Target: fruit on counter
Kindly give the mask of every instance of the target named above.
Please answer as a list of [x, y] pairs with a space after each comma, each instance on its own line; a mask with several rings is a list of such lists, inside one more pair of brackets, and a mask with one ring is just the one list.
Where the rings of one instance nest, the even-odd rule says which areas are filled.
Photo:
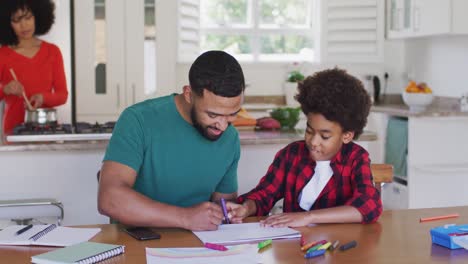
[[410, 81], [405, 90], [408, 93], [432, 93], [432, 89], [425, 83], [424, 82], [417, 84], [414, 81]]
[[280, 129], [281, 127], [280, 123], [276, 119], [269, 117], [265, 117], [257, 119], [257, 126], [261, 129], [273, 130], [274, 129]]
[[232, 123], [232, 125], [237, 126], [256, 126], [257, 122], [257, 120], [253, 117], [243, 108], [241, 108], [241, 110], [237, 113], [237, 117]]

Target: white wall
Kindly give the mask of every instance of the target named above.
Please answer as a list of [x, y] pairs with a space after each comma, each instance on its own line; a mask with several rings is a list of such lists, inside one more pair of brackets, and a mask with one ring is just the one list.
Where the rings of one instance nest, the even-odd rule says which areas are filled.
[[[369, 81], [365, 80], [364, 75], [379, 75], [382, 82], [382, 89], [384, 84], [383, 79], [383, 73], [388, 72], [389, 76], [387, 93], [400, 93], [399, 89], [404, 83], [403, 79], [404, 61], [403, 59], [405, 50], [405, 46], [403, 41], [385, 41], [384, 58], [385, 63], [352, 63], [336, 65], [334, 64], [324, 64], [320, 65], [314, 64], [306, 64], [301, 67], [304, 73], [309, 75], [318, 70], [337, 66], [345, 69], [350, 73], [361, 79], [372, 94], [372, 88]], [[246, 81], [249, 86], [246, 90], [246, 95], [283, 95], [282, 86], [292, 63], [276, 63], [272, 64], [260, 63], [249, 63], [241, 62]], [[178, 64], [176, 74], [176, 92], [181, 91], [181, 87], [188, 83], [188, 72], [191, 64]]]
[[468, 67], [468, 36], [435, 36], [428, 38], [412, 39], [405, 41], [407, 42], [405, 62], [408, 70], [417, 82], [425, 82], [431, 87], [436, 95], [458, 97], [463, 93], [468, 92], [468, 84], [466, 76]]
[[66, 77], [67, 81], [67, 86], [69, 93], [68, 99], [66, 104], [58, 107], [57, 110], [58, 121], [61, 123], [71, 123], [71, 49], [70, 42], [71, 44], [70, 23], [70, 0], [54, 0], [56, 6], [55, 15], [55, 22], [51, 30], [48, 34], [41, 37], [40, 38], [57, 45], [60, 49], [63, 57]]

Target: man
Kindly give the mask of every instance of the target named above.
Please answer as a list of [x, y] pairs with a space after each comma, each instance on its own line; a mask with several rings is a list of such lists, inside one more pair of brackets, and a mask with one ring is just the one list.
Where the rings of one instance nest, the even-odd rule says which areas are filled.
[[121, 115], [115, 127], [105, 155], [101, 171], [98, 199], [99, 212], [123, 223], [136, 226], [177, 227], [193, 230], [215, 230], [223, 219], [222, 208], [216, 203], [222, 198], [233, 200], [237, 197], [237, 167], [240, 154], [240, 144], [237, 131], [230, 124], [235, 118], [241, 107], [245, 85], [243, 73], [239, 63], [230, 55], [221, 51], [208, 51], [198, 57], [190, 68], [189, 75], [190, 86], [184, 86], [182, 94], [175, 94], [145, 101], [127, 108]]

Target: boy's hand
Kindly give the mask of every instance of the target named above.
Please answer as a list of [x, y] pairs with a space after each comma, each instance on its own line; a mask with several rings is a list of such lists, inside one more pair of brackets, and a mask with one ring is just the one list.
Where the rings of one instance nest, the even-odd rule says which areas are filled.
[[261, 220], [260, 223], [262, 226], [279, 227], [299, 227], [308, 225], [310, 222], [309, 217], [310, 219], [310, 213], [308, 212], [298, 212], [294, 213], [285, 213], [274, 215], [271, 216], [264, 220]]
[[242, 220], [246, 217], [248, 216], [248, 210], [247, 206], [230, 202], [226, 202], [226, 206], [228, 211], [228, 214], [229, 218], [232, 223], [242, 223]]

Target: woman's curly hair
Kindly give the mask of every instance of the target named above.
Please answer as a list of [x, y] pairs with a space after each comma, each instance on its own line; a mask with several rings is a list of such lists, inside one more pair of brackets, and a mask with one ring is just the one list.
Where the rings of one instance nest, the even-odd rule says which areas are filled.
[[366, 124], [371, 104], [370, 96], [364, 88], [362, 82], [355, 77], [349, 74], [344, 70], [337, 68], [317, 72], [298, 84], [299, 93], [294, 97], [300, 104], [304, 114], [314, 113], [321, 114], [328, 120], [338, 123], [345, 132], [354, 132], [354, 139], [356, 139], [361, 135]]
[[31, 12], [35, 18], [35, 30], [34, 35], [38, 36], [46, 34], [50, 29], [54, 22], [55, 18], [54, 12], [55, 8], [55, 5], [52, 0], [0, 0], [0, 45], [18, 45], [18, 39], [11, 25], [11, 17], [19, 10], [26, 10]]

